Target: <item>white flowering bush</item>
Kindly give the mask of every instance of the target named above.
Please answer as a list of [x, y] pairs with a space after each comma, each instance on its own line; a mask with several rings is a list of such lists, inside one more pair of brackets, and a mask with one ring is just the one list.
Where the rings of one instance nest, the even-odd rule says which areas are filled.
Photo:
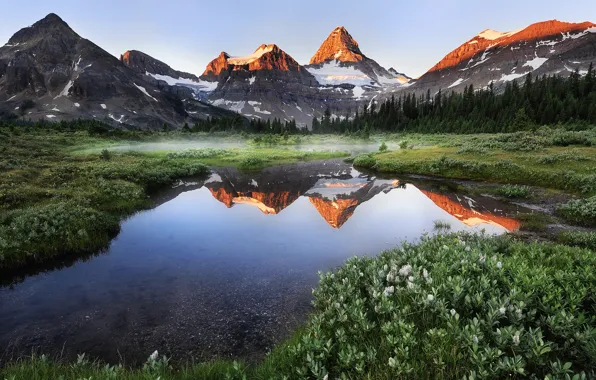
[[595, 376], [596, 360], [596, 252], [552, 244], [527, 244], [503, 238], [457, 234], [422, 239], [419, 245], [406, 245], [373, 258], [353, 258], [335, 272], [322, 274], [318, 288], [313, 291], [315, 312], [300, 340], [291, 346], [293, 360], [287, 371], [298, 378], [380, 378], [385, 379], [408, 378], [458, 379], [514, 377], [518, 376], [563, 378], [567, 375]]
[[0, 223], [0, 261], [5, 265], [13, 262], [35, 260], [37, 255], [47, 257], [66, 252], [93, 250], [97, 249], [108, 242], [111, 236], [119, 231], [119, 224], [116, 218], [107, 214], [70, 202], [58, 202], [45, 205], [14, 211]]

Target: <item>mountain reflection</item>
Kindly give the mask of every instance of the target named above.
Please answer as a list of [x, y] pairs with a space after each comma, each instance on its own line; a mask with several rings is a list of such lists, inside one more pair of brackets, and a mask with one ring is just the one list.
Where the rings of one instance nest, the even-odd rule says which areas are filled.
[[[231, 168], [219, 169], [206, 181], [204, 186], [209, 189], [213, 197], [229, 208], [239, 205], [249, 205], [257, 208], [264, 214], [278, 214], [301, 197], [307, 197], [321, 216], [332, 228], [339, 229], [350, 219], [359, 206], [381, 194], [406, 186], [397, 179], [387, 180], [374, 177], [357, 171], [348, 165], [339, 163], [312, 163], [301, 165], [292, 165], [265, 169], [260, 173], [247, 174]], [[456, 194], [444, 194], [423, 189], [419, 186], [415, 187], [436, 205], [459, 220], [466, 225], [471, 227], [484, 224], [499, 226], [510, 231], [518, 229], [520, 224], [517, 220], [501, 215], [497, 211], [491, 212], [489, 207], [470, 198]]]

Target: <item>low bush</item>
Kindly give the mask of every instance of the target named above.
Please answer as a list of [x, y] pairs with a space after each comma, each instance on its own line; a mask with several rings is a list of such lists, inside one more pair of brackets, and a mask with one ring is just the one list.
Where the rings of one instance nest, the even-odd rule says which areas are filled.
[[596, 196], [585, 199], [572, 200], [565, 204], [559, 206], [556, 211], [558, 215], [559, 215], [568, 221], [576, 224], [588, 226], [596, 226]]
[[287, 371], [297, 378], [364, 378], [387, 379], [406, 378], [441, 379], [526, 377], [535, 378], [558, 378], [583, 373], [588, 377], [596, 375], [596, 317], [593, 312], [596, 294], [592, 291], [596, 285], [596, 252], [558, 245], [520, 243], [510, 239], [452, 234], [423, 239], [419, 245], [407, 245], [373, 258], [353, 258], [336, 272], [323, 274], [318, 288], [313, 292], [315, 311], [300, 341], [292, 346], [293, 357]]
[[232, 155], [234, 153], [227, 149], [205, 148], [201, 149], [189, 149], [175, 152], [171, 152], [167, 154], [167, 158], [192, 158], [196, 159], [213, 158], [224, 156]]
[[58, 202], [11, 212], [2, 222], [0, 229], [0, 260], [3, 266], [11, 263], [25, 261], [35, 261], [67, 252], [95, 251], [105, 245], [119, 230], [119, 223], [118, 219], [105, 213], [70, 202]]
[[531, 190], [528, 186], [507, 184], [502, 186], [498, 188], [496, 192], [500, 195], [507, 198], [528, 198], [531, 194]]
[[564, 244], [572, 246], [584, 247], [596, 251], [596, 232], [590, 231], [563, 231], [558, 236], [558, 241]]
[[242, 159], [239, 164], [239, 168], [244, 169], [249, 169], [258, 168], [266, 164], [267, 160], [263, 158], [254, 156], [249, 156]]
[[388, 151], [388, 147], [385, 142], [382, 142], [379, 148], [379, 152], [383, 153]]
[[353, 162], [354, 166], [368, 169], [372, 168], [376, 166], [376, 160], [372, 154], [360, 154], [355, 158]]

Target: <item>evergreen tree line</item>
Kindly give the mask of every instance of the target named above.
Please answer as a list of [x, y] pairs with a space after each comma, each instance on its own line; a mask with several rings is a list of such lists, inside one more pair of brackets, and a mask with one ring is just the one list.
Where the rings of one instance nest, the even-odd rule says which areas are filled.
[[476, 89], [471, 85], [466, 87], [463, 93], [437, 91], [433, 96], [429, 90], [424, 97], [411, 94], [393, 96], [380, 104], [370, 103], [352, 117], [332, 117], [328, 109], [321, 118], [313, 119], [313, 133], [356, 133], [367, 134], [373, 131], [398, 132], [402, 131], [426, 133], [446, 132], [457, 133], [480, 133], [509, 132], [532, 129], [540, 125], [550, 125], [562, 123], [573, 123], [580, 127], [589, 124], [596, 124], [596, 74], [591, 63], [588, 73], [582, 77], [577, 70], [567, 78], [556, 76], [544, 76], [534, 79], [530, 72], [521, 85], [514, 81], [507, 83], [502, 93], [496, 94], [492, 84], [485, 89]]

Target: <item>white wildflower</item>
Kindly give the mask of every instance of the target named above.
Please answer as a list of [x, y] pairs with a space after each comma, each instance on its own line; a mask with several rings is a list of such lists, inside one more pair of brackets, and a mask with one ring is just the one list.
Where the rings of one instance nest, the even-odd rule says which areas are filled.
[[390, 283], [394, 282], [395, 278], [392, 272], [391, 271], [388, 275], [387, 273], [386, 279], [388, 283]]
[[156, 350], [149, 356], [148, 361], [153, 361], [157, 360], [159, 353], [158, 355], [158, 350]]
[[505, 307], [501, 307], [500, 309], [499, 307], [499, 311], [501, 315], [504, 315], [506, 313], [506, 309]]
[[451, 315], [454, 316], [456, 315], [456, 310], [455, 309], [451, 309], [450, 312]]
[[517, 346], [518, 344], [519, 346], [520, 340], [519, 332], [515, 332], [517, 333], [513, 336], [512, 341], [513, 339], [513, 344]]
[[412, 289], [414, 287], [414, 283], [413, 282], [409, 282], [408, 280], [407, 284], [407, 288]]
[[429, 278], [428, 277], [428, 271], [425, 269], [424, 268], [422, 274], [425, 279]]
[[413, 276], [409, 276], [408, 279], [409, 282], [414, 282], [414, 277]]
[[328, 380], [328, 374], [326, 374], [323, 379], [324, 380]]
[[502, 262], [498, 261], [496, 265], [498, 269], [501, 269], [503, 265]]
[[442, 249], [447, 250], [450, 248], [446, 245], [444, 245], [443, 244]]
[[434, 295], [430, 294], [427, 296], [427, 300], [430, 302], [433, 302], [434, 300]]
[[388, 361], [389, 366], [393, 368], [394, 367], [396, 366], [396, 360], [392, 357], [390, 357]]
[[465, 251], [469, 252], [470, 250], [471, 252], [471, 248], [468, 246], [466, 246], [465, 249]]
[[406, 266], [402, 266], [399, 271], [399, 275], [403, 277], [407, 277], [411, 274], [412, 270], [412, 266], [410, 265], [404, 265]]
[[394, 293], [395, 289], [394, 286], [390, 286], [390, 287], [385, 288], [384, 293], [385, 296], [388, 296]]
[[386, 263], [383, 267], [383, 269], [386, 273], [387, 272], [389, 268], [387, 264]]
[[480, 264], [484, 264], [486, 262], [486, 258], [483, 254], [482, 256], [480, 256], [479, 262]]
[[474, 344], [478, 344], [479, 340], [477, 336], [474, 336], [473, 338], [473, 342]]

